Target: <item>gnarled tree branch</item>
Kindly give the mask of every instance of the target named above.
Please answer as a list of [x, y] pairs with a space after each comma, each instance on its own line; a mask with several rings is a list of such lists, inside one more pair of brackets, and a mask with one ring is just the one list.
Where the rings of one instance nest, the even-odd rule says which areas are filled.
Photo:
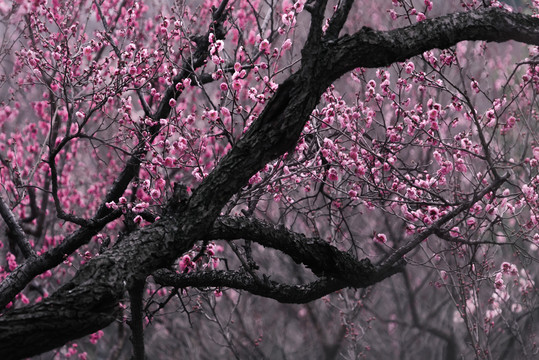
[[253, 294], [274, 299], [283, 303], [294, 303], [298, 304], [312, 301], [345, 287], [345, 284], [335, 279], [327, 278], [321, 278], [308, 284], [298, 285], [292, 285], [282, 284], [272, 280], [261, 282], [255, 280], [248, 273], [240, 271], [219, 271], [195, 272], [187, 274], [181, 274], [168, 270], [160, 269], [153, 274], [154, 280], [159, 284], [165, 286], [171, 286], [176, 288], [197, 287], [225, 287], [248, 291]]
[[[331, 277], [337, 279], [346, 286], [360, 288], [369, 286], [380, 280], [381, 274], [377, 273], [368, 258], [358, 260], [346, 252], [342, 251], [320, 239], [308, 238], [301, 234], [295, 233], [283, 227], [276, 227], [258, 220], [239, 217], [220, 217], [216, 221], [210, 234], [211, 238], [224, 240], [247, 239], [265, 246], [282, 251], [297, 263], [307, 265], [318, 277]], [[393, 269], [387, 273], [391, 276], [398, 269]]]

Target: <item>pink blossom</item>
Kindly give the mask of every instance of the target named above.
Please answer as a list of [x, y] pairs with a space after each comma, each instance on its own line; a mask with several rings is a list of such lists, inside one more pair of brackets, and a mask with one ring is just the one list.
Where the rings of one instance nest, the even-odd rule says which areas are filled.
[[490, 215], [493, 215], [497, 213], [497, 210], [495, 206], [491, 204], [487, 204], [485, 207], [485, 212]]
[[232, 88], [236, 91], [240, 91], [242, 87], [242, 83], [241, 80], [236, 79], [233, 81]]
[[522, 187], [522, 191], [525, 196], [527, 200], [533, 200], [536, 196], [534, 188], [529, 186], [526, 184], [525, 183]]
[[442, 270], [440, 271], [440, 275], [443, 280], [447, 280], [448, 279], [448, 275], [446, 271]]
[[375, 235], [373, 240], [381, 244], [386, 244], [387, 242], [387, 237], [386, 235], [382, 233], [379, 233]]
[[268, 53], [270, 46], [270, 44], [268, 40], [264, 39], [260, 44], [259, 46], [259, 50], [262, 52]]
[[284, 43], [282, 44], [282, 48], [283, 50], [287, 50], [291, 48], [292, 44], [292, 40], [290, 39], [286, 39]]
[[258, 172], [249, 179], [248, 183], [251, 185], [261, 183], [263, 179], [261, 177], [259, 172]]
[[519, 313], [522, 312], [523, 308], [522, 305], [517, 303], [513, 303], [511, 306], [511, 311], [515, 313]]
[[146, 202], [142, 202], [135, 205], [132, 210], [136, 213], [140, 213], [144, 211], [150, 205]]
[[152, 199], [157, 199], [161, 197], [161, 191], [158, 189], [152, 189], [150, 192], [150, 197], [151, 195]]
[[174, 158], [170, 157], [166, 157], [164, 162], [164, 166], [169, 167], [173, 167], [174, 165], [174, 160], [175, 162]]
[[296, 21], [296, 17], [293, 11], [289, 11], [291, 12], [285, 13], [281, 16], [281, 20], [285, 26], [291, 26], [295, 25]]
[[179, 264], [180, 272], [189, 272], [195, 269], [196, 265], [196, 264], [192, 262], [191, 257], [188, 255], [184, 255], [180, 260]]
[[104, 332], [101, 330], [97, 331], [97, 332], [90, 335], [90, 341], [92, 344], [96, 344], [99, 339], [104, 335]]
[[407, 62], [405, 66], [405, 72], [409, 74], [410, 74], [415, 70], [415, 66], [413, 62]]
[[510, 274], [514, 276], [518, 275], [518, 270], [516, 266], [515, 265], [508, 262], [503, 262], [500, 267], [501, 271], [505, 274]]
[[325, 33], [329, 27], [329, 18], [327, 18], [326, 20], [325, 18], [324, 25], [322, 27], [322, 31]]
[[362, 165], [358, 165], [356, 169], [356, 175], [360, 176], [364, 176], [366, 173], [366, 168]]
[[539, 147], [534, 147], [533, 150], [533, 155], [536, 160], [539, 160]]
[[217, 111], [215, 110], [209, 110], [206, 115], [208, 116], [209, 120], [213, 122], [217, 120], [219, 117], [219, 115]]
[[499, 290], [501, 290], [505, 289], [505, 287], [503, 279], [503, 274], [500, 272], [496, 274], [495, 283], [495, 288]]
[[7, 252], [6, 257], [6, 259], [8, 263], [8, 267], [10, 271], [13, 271], [18, 266], [17, 264], [15, 255], [10, 252]]
[[467, 172], [467, 167], [465, 164], [463, 159], [462, 158], [458, 158], [455, 162], [455, 169], [460, 172], [465, 173]]
[[430, 220], [437, 220], [439, 216], [440, 212], [438, 208], [430, 206], [428, 206], [427, 209], [428, 216], [432, 219]]
[[454, 227], [452, 228], [451, 228], [450, 232], [449, 232], [452, 237], [459, 237], [460, 233], [460, 231], [459, 227]]
[[224, 44], [223, 40], [217, 40], [215, 43], [215, 48], [217, 52], [223, 51], [221, 50], [224, 48]]
[[296, 13], [299, 13], [303, 11], [306, 0], [299, 0], [295, 3], [294, 4], [294, 8], [296, 11]]
[[[212, 61], [215, 65], [219, 65], [221, 63], [221, 59], [220, 57], [216, 55], [212, 55], [211, 57]], [[223, 61], [224, 63], [224, 60]]]
[[231, 120], [232, 117], [229, 109], [228, 108], [223, 106], [223, 107], [220, 108], [221, 116], [222, 119], [225, 124], [229, 124]]
[[24, 293], [20, 293], [20, 299], [22, 303], [26, 305], [30, 303], [30, 301]]
[[507, 123], [506, 123], [509, 128], [510, 126], [510, 128], [514, 126], [516, 122], [516, 118], [513, 116], [511, 116], [507, 119]]
[[87, 46], [83, 48], [83, 52], [84, 56], [85, 56], [89, 59], [91, 56], [92, 52], [92, 48], [89, 46]]
[[79, 131], [79, 127], [78, 123], [75, 122], [71, 124], [69, 133], [71, 134], [75, 134]]
[[105, 203], [105, 205], [107, 208], [115, 210], [119, 208], [118, 207], [117, 204], [113, 201]]
[[332, 168], [328, 170], [328, 179], [331, 181], [337, 181], [338, 179], [338, 175], [336, 169]]
[[471, 87], [474, 91], [475, 93], [479, 93], [480, 91], [479, 85], [477, 81], [473, 79], [471, 82]]

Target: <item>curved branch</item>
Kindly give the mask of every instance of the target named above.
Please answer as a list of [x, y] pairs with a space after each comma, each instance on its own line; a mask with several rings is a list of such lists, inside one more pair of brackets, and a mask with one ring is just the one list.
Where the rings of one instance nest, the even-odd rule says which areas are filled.
[[[376, 272], [374, 267], [368, 258], [358, 260], [349, 254], [340, 250], [320, 239], [308, 238], [301, 234], [295, 233], [283, 227], [276, 227], [256, 219], [250, 219], [242, 217], [219, 217], [209, 235], [215, 239], [232, 240], [242, 238], [256, 242], [266, 247], [270, 247], [281, 251], [288, 255], [297, 263], [303, 264], [310, 268], [318, 277], [330, 277], [338, 279], [346, 286], [358, 288], [366, 287], [381, 280], [382, 274]], [[384, 278], [394, 274], [399, 269], [393, 269], [394, 271], [387, 273]]]
[[387, 66], [395, 62], [403, 61], [426, 51], [437, 48], [444, 49], [451, 47], [461, 41], [476, 41], [503, 42], [512, 40], [528, 44], [539, 45], [539, 19], [531, 16], [519, 13], [513, 13], [497, 8], [492, 7], [487, 9], [452, 14], [423, 21], [413, 25], [388, 31], [377, 31], [370, 28], [364, 27], [353, 35], [345, 35], [334, 43], [328, 44], [328, 52], [326, 69], [331, 77], [339, 77], [345, 73], [359, 67], [380, 67]]
[[334, 279], [327, 278], [323, 278], [304, 285], [292, 285], [282, 284], [268, 279], [264, 282], [258, 282], [245, 272], [237, 271], [219, 271], [197, 272], [186, 274], [179, 274], [169, 270], [159, 269], [152, 276], [157, 283], [164, 286], [171, 286], [176, 288], [197, 287], [225, 287], [248, 291], [253, 294], [274, 299], [283, 303], [293, 303], [297, 304], [306, 303], [320, 298], [345, 287], [345, 284]]

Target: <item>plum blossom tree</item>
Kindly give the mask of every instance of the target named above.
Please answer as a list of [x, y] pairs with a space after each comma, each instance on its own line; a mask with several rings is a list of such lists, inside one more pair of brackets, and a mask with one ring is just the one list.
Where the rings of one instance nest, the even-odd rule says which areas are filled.
[[[273, 326], [252, 325], [253, 317], [299, 318], [315, 333], [324, 358], [418, 358], [417, 350], [426, 358], [532, 358], [539, 352], [534, 321], [539, 306], [536, 287], [539, 209], [539, 152], [537, 100], [539, 85], [539, 0], [516, 10], [499, 1], [387, 1], [319, 0], [277, 1], [221, 0], [160, 2], [124, 0], [20, 0], [0, 3], [2, 21], [0, 115], [0, 214], [3, 220], [0, 242], [0, 359], [17, 359], [54, 351], [55, 357], [121, 357], [126, 337], [131, 338], [133, 358], [141, 360], [161, 346], [160, 332], [175, 333], [178, 349], [169, 344], [166, 351], [203, 359], [221, 353], [238, 358], [283, 358], [306, 344], [297, 334], [277, 351], [264, 338], [282, 336], [287, 325], [272, 318]], [[267, 312], [239, 300], [247, 293], [274, 300], [263, 302]], [[222, 336], [220, 343], [210, 336], [208, 329]], [[145, 348], [145, 338], [159, 339]]]

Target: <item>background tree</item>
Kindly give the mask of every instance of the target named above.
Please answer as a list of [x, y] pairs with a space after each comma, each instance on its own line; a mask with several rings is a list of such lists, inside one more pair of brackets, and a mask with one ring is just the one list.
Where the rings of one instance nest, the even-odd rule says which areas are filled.
[[[0, 293], [0, 356], [6, 359], [33, 356], [60, 347], [55, 356], [120, 357], [130, 336], [135, 359], [169, 357], [174, 353], [202, 358], [221, 354], [238, 358], [313, 358], [310, 340], [297, 333], [314, 334], [321, 358], [396, 357], [427, 357], [530, 358], [537, 354], [534, 318], [537, 310], [536, 271], [539, 149], [536, 118], [537, 50], [539, 39], [536, 1], [518, 12], [499, 2], [469, 1], [447, 2], [393, 1], [381, 10], [378, 2], [360, 1], [223, 2], [165, 4], [133, 1], [1, 2], [3, 67], [0, 117], [1, 213], [4, 223]], [[248, 293], [294, 305], [280, 306], [274, 301], [247, 298]], [[95, 346], [73, 341], [88, 335]]]

